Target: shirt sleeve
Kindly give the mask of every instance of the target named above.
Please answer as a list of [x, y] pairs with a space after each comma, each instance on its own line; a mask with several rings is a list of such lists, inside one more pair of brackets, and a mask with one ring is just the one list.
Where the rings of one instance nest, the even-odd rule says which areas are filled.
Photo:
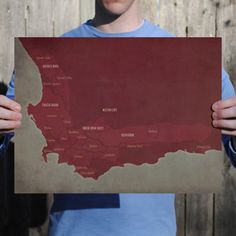
[[[5, 134], [3, 138], [0, 143], [0, 154], [2, 155], [7, 149], [11, 139], [14, 135], [13, 131], [12, 133], [9, 133]], [[14, 84], [15, 78], [15, 74], [14, 71], [10, 82], [11, 83], [9, 83], [7, 92], [6, 96], [11, 99], [14, 99]]]
[[[222, 73], [222, 99], [224, 100], [229, 98], [235, 96], [235, 91], [233, 86], [230, 80], [229, 76], [223, 68]], [[236, 166], [236, 151], [232, 143], [232, 136], [228, 135], [222, 135], [222, 140], [225, 150], [235, 168]]]

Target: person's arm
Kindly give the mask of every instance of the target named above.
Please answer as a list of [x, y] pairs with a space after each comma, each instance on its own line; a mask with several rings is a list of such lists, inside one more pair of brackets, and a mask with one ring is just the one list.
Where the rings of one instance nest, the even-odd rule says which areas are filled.
[[14, 133], [13, 134], [14, 129], [19, 128], [21, 124], [21, 117], [22, 117], [20, 112], [21, 108], [19, 104], [14, 101], [13, 102], [14, 96], [14, 87], [15, 75], [13, 72], [13, 76], [8, 86], [7, 96], [1, 95], [0, 96], [0, 154], [2, 155], [7, 148], [10, 142], [10, 139], [13, 137]]
[[230, 158], [232, 164], [236, 169], [236, 149], [233, 143], [233, 137], [229, 135], [222, 135], [222, 141], [224, 145], [227, 156]]

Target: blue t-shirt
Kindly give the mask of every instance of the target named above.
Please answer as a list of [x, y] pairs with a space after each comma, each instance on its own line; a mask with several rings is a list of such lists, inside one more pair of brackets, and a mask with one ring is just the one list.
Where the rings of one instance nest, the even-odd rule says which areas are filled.
[[[176, 220], [174, 202], [175, 194], [55, 194], [54, 203], [50, 215], [50, 219], [49, 236], [59, 236], [66, 235], [75, 236], [79, 235], [92, 236], [96, 235], [101, 236], [107, 235], [116, 236], [151, 236], [155, 235], [168, 236], [172, 236], [176, 235]], [[123, 33], [105, 33], [92, 26], [91, 20], [89, 20], [79, 27], [64, 34], [63, 37], [173, 37], [173, 35], [165, 31], [159, 27], [145, 20], [141, 26], [131, 32]], [[225, 99], [234, 96], [234, 89], [226, 72], [222, 69], [222, 98]], [[222, 138], [226, 151], [234, 165], [236, 162], [236, 154], [231, 145], [230, 136], [223, 135]], [[8, 96], [14, 96], [14, 75], [8, 90]], [[11, 136], [6, 134], [5, 141], [2, 145], [2, 149], [7, 147], [8, 142]]]

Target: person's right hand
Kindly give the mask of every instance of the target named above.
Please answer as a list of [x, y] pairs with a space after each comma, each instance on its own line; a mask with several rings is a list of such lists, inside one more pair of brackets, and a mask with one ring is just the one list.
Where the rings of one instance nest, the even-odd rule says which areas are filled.
[[20, 112], [21, 110], [21, 105], [16, 102], [10, 99], [3, 95], [0, 95], [0, 134], [12, 131], [15, 129], [20, 127], [21, 126], [21, 122], [22, 116]]

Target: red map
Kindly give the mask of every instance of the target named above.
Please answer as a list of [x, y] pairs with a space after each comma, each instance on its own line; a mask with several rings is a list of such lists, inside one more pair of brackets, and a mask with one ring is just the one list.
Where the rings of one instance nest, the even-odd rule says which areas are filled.
[[180, 38], [89, 38], [19, 38], [22, 44], [38, 68], [41, 75], [42, 85], [42, 99], [36, 106], [28, 105], [28, 112], [47, 141], [47, 145], [43, 149], [42, 157], [47, 161], [47, 154], [56, 152], [59, 156], [59, 163], [66, 163], [75, 167], [75, 171], [85, 178], [89, 177], [97, 179], [113, 167], [118, 166], [122, 167], [126, 163], [137, 165], [145, 163], [152, 164], [157, 163], [160, 158], [164, 158], [166, 153], [181, 150], [191, 153], [204, 153], [208, 150], [221, 150], [220, 132], [211, 126], [211, 105], [221, 97], [221, 44], [220, 39]]

